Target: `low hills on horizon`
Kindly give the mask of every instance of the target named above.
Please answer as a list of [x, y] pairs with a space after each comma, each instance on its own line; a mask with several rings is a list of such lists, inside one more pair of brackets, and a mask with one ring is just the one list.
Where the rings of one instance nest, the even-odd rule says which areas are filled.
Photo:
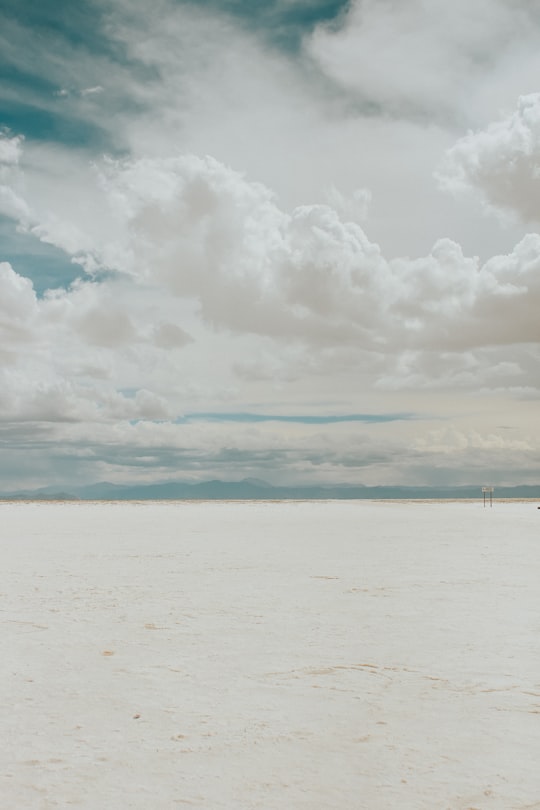
[[[371, 500], [402, 499], [406, 500], [483, 499], [482, 486], [474, 485], [453, 487], [443, 486], [367, 486], [355, 484], [274, 486], [260, 479], [247, 478], [239, 481], [211, 480], [197, 483], [175, 482], [166, 482], [150, 484], [117, 484], [102, 482], [84, 486], [75, 486], [65, 490], [52, 486], [37, 489], [12, 492], [0, 494], [0, 500], [81, 500], [92, 501], [175, 500], [350, 500], [358, 499]], [[493, 495], [493, 499], [540, 499], [540, 485], [496, 486]]]

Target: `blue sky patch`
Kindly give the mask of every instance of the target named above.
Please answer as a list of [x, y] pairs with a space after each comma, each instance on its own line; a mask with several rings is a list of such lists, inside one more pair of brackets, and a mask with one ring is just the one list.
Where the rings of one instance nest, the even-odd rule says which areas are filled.
[[245, 25], [259, 34], [267, 41], [279, 47], [293, 51], [299, 48], [303, 36], [321, 22], [330, 22], [340, 15], [349, 5], [348, 0], [311, 0], [311, 2], [290, 2], [284, 3], [279, 0], [228, 0], [191, 0], [191, 5], [198, 7], [209, 7], [230, 14]]
[[364, 414], [318, 415], [278, 415], [241, 412], [235, 413], [194, 413], [186, 414], [182, 421], [191, 422], [200, 421], [246, 423], [252, 423], [275, 422], [310, 425], [326, 425], [355, 422], [368, 423], [386, 423], [386, 422], [411, 420], [416, 417], [410, 413]]
[[46, 290], [62, 287], [66, 288], [76, 279], [85, 275], [80, 265], [74, 264], [62, 250], [39, 240], [31, 234], [25, 233], [14, 233], [14, 223], [9, 219], [0, 215], [0, 261], [9, 262], [15, 271], [20, 275], [29, 278], [32, 282], [37, 295], [41, 297]]

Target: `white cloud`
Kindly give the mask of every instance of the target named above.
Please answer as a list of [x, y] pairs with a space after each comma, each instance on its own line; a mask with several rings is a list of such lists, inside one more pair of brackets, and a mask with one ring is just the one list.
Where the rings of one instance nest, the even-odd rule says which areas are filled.
[[19, 161], [23, 139], [22, 136], [9, 137], [7, 134], [0, 134], [0, 164], [5, 166], [16, 165]]
[[391, 0], [353, 0], [340, 25], [320, 25], [306, 45], [309, 52], [329, 76], [348, 90], [397, 114], [471, 123], [482, 121], [485, 115], [491, 116], [531, 85], [539, 67], [538, 40], [540, 29], [540, 18], [533, 4], [511, 0], [478, 0], [474, 3], [458, 0], [448, 3], [443, 0], [403, 0], [397, 4]]
[[415, 441], [415, 445], [418, 450], [432, 454], [459, 455], [463, 450], [482, 451], [523, 452], [537, 452], [540, 447], [539, 441], [529, 437], [525, 440], [503, 435], [499, 433], [486, 433], [482, 434], [474, 430], [464, 432], [454, 428], [444, 428], [443, 430], [433, 431]]
[[[488, 251], [507, 249], [520, 233], [496, 231], [485, 223], [472, 222], [467, 205], [455, 206], [434, 188], [431, 175], [442, 151], [454, 143], [456, 130], [426, 111], [426, 121], [388, 115], [388, 109], [358, 103], [331, 88], [306, 52], [294, 59], [264, 45], [259, 37], [217, 10], [161, 0], [150, 16], [146, 3], [109, 0], [102, 5], [110, 51], [126, 58], [115, 61], [106, 53], [79, 52], [57, 35], [36, 39], [31, 50], [24, 43], [29, 33], [9, 19], [0, 35], [5, 55], [17, 70], [48, 79], [63, 88], [66, 74], [75, 76], [68, 97], [38, 94], [29, 87], [13, 89], [13, 97], [50, 115], [72, 116], [80, 125], [87, 121], [90, 135], [101, 131], [114, 152], [161, 159], [181, 153], [208, 154], [274, 189], [284, 211], [306, 202], [324, 200], [327, 189], [335, 186], [350, 201], [358, 188], [371, 190], [373, 202], [368, 212], [370, 235], [390, 256], [424, 254], [439, 236], [451, 236], [468, 251], [488, 255]], [[471, 104], [474, 124], [483, 123], [502, 103], [498, 95], [485, 111], [486, 86]], [[75, 87], [103, 87], [104, 92], [82, 99]], [[70, 172], [75, 171], [72, 149], [62, 150]], [[42, 168], [52, 156], [52, 168], [59, 159], [42, 151]], [[523, 86], [504, 94], [512, 102]], [[458, 97], [469, 100], [474, 95], [470, 87]], [[378, 52], [373, 72], [383, 63]], [[519, 75], [536, 75], [529, 67]], [[51, 175], [47, 187], [50, 191], [55, 181]], [[499, 18], [493, 12], [486, 19]]]
[[20, 176], [18, 167], [22, 152], [23, 136], [11, 136], [0, 132], [0, 213], [18, 219], [24, 217], [27, 213], [26, 205], [20, 195], [19, 182]]
[[[481, 266], [477, 258], [465, 258], [459, 245], [447, 239], [439, 240], [426, 258], [385, 260], [380, 248], [369, 240], [363, 228], [328, 205], [305, 205], [284, 213], [270, 190], [209, 158], [186, 155], [177, 158], [106, 161], [86, 175], [86, 206], [69, 206], [70, 179], [59, 214], [39, 197], [28, 227], [43, 239], [69, 252], [94, 273], [110, 268], [132, 278], [134, 285], [149, 285], [179, 298], [197, 300], [204, 319], [211, 325], [240, 334], [251, 333], [320, 347], [353, 343], [360, 349], [390, 354], [400, 350], [456, 351], [493, 345], [528, 343], [536, 337], [534, 314], [540, 302], [537, 270], [540, 254], [540, 237], [529, 235], [507, 256], [495, 257]], [[139, 340], [133, 319], [108, 285], [85, 285], [71, 294], [78, 299], [75, 329], [91, 344], [117, 346]], [[99, 297], [97, 304], [90, 303], [90, 293]]]
[[[63, 87], [71, 65], [78, 65], [69, 90], [62, 97], [25, 91], [25, 102], [52, 114], [58, 110], [105, 132], [120, 159], [106, 158], [92, 151], [4, 135], [0, 139], [0, 211], [37, 238], [61, 249], [82, 268], [80, 281], [38, 297], [15, 263], [0, 265], [1, 392], [0, 429], [21, 420], [69, 453], [90, 446], [102, 473], [165, 478], [181, 463], [195, 477], [247, 469], [264, 477], [285, 466], [289, 476], [337, 479], [351, 470], [371, 483], [427, 476], [423, 466], [452, 442], [425, 431], [449, 419], [466, 442], [443, 454], [454, 475], [480, 451], [485, 465], [509, 452], [534, 466], [526, 433], [535, 422], [540, 385], [538, 334], [540, 236], [476, 217], [472, 203], [459, 204], [436, 188], [431, 173], [463, 122], [482, 130], [459, 141], [448, 154], [445, 183], [479, 190], [489, 204], [531, 218], [536, 210], [538, 97], [524, 97], [515, 116], [486, 128], [488, 117], [524, 91], [538, 61], [540, 32], [535, 9], [498, 0], [476, 4], [353, 2], [340, 27], [320, 28], [296, 60], [272, 50], [223, 15], [161, 0], [151, 16], [144, 2], [107, 2], [107, 34], [130, 62], [122, 65], [103, 55], [77, 54], [59, 37], [36, 45], [35, 53], [20, 48], [24, 32], [12, 22], [0, 35], [14, 66], [32, 75], [42, 68], [54, 86]], [[263, 410], [300, 413], [397, 410], [419, 413], [423, 420], [380, 426], [174, 425], [173, 420], [191, 410]], [[497, 445], [498, 423], [510, 423], [517, 412], [523, 425], [507, 446]], [[160, 457], [153, 468], [143, 460]]]
[[80, 91], [81, 96], [85, 97], [86, 96], [98, 94], [103, 92], [104, 88], [100, 85], [95, 85], [95, 86], [84, 88]]
[[[30, 283], [4, 264], [0, 276], [6, 307], [3, 352], [6, 359], [0, 402], [1, 422], [47, 425], [44, 436], [67, 454], [82, 446], [93, 446], [93, 476], [137, 480], [175, 476], [179, 467], [195, 477], [251, 474], [277, 481], [275, 470], [281, 468], [280, 479], [361, 480], [367, 483], [420, 481], [437, 442], [422, 444], [427, 413], [442, 410], [435, 392], [495, 392], [502, 402], [495, 410], [500, 415], [540, 389], [539, 358], [527, 341], [534, 339], [539, 296], [536, 266], [540, 252], [540, 237], [529, 236], [508, 256], [495, 257], [485, 264], [465, 257], [457, 244], [442, 239], [427, 258], [387, 260], [359, 225], [327, 205], [303, 206], [287, 215], [269, 190], [212, 160], [187, 156], [164, 160], [104, 162], [87, 173], [95, 219], [77, 208], [43, 209], [37, 194], [30, 226], [49, 241], [90, 259], [95, 277], [37, 299]], [[398, 391], [400, 410], [422, 410], [425, 419], [382, 427], [201, 424], [173, 425], [170, 421], [188, 411], [246, 409], [245, 400], [295, 412], [395, 409]], [[497, 429], [482, 416], [473, 427], [486, 444], [482, 451], [485, 466], [498, 459], [504, 450], [488, 446]], [[470, 446], [446, 455], [449, 480], [462, 480], [459, 464], [470, 461]], [[535, 418], [525, 401], [518, 407], [527, 426]], [[99, 268], [117, 265], [123, 273], [100, 277]], [[512, 451], [517, 462], [520, 451], [518, 437]], [[321, 405], [321, 386], [329, 394]], [[143, 420], [135, 430], [128, 423]]]
[[2, 319], [2, 326], [28, 323], [37, 312], [37, 302], [31, 281], [15, 273], [9, 263], [0, 261], [0, 311]]
[[516, 111], [508, 117], [489, 125], [486, 129], [470, 133], [455, 144], [447, 153], [445, 162], [438, 175], [442, 187], [456, 193], [467, 191], [478, 194], [490, 208], [501, 211], [508, 216], [519, 215], [525, 222], [540, 224], [540, 93], [520, 97]]

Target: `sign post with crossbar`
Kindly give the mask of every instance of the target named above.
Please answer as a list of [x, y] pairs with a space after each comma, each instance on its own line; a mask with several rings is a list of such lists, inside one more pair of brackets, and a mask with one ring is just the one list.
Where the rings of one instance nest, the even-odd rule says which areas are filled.
[[484, 508], [486, 507], [486, 497], [489, 493], [489, 499], [490, 507], [492, 507], [493, 501], [493, 497], [494, 487], [490, 486], [486, 486], [482, 487], [482, 488]]

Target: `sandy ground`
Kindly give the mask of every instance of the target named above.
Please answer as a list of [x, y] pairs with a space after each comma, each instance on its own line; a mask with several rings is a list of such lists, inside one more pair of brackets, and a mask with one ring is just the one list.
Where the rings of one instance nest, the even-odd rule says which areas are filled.
[[2, 563], [0, 592], [2, 653], [0, 668], [1, 809], [8, 810], [59, 808], [163, 810], [185, 807], [240, 810], [508, 810], [540, 807], [540, 513], [533, 504], [429, 503], [321, 502], [316, 503], [0, 504]]

